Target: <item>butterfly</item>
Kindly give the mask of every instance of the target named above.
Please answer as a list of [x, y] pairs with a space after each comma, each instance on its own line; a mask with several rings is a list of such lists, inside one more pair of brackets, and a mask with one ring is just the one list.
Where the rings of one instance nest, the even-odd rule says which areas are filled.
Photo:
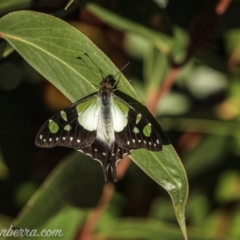
[[103, 168], [105, 181], [107, 181], [108, 168], [111, 167], [112, 178], [115, 183], [117, 179], [116, 169], [118, 161], [122, 159], [125, 155], [129, 154], [134, 150], [142, 148], [152, 151], [158, 151], [162, 150], [162, 144], [159, 132], [149, 120], [132, 106], [115, 94], [114, 90], [116, 82], [112, 74], [102, 78], [97, 92], [77, 101], [65, 109], [56, 114], [43, 124], [36, 136], [35, 144], [40, 147], [47, 148], [51, 148], [55, 146], [61, 146], [73, 148], [83, 153], [100, 162]]

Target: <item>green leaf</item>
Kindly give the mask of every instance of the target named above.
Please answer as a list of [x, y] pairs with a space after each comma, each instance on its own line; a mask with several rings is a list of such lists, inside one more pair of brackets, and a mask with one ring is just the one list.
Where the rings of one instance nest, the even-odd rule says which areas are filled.
[[[150, 88], [153, 89], [157, 89], [161, 84], [169, 68], [168, 62], [166, 58], [157, 48], [153, 47], [146, 53], [144, 61], [144, 67], [143, 71], [145, 76], [145, 79], [149, 81]], [[161, 68], [159, 67], [160, 65], [161, 67]]]
[[222, 203], [237, 201], [240, 199], [240, 194], [238, 190], [239, 186], [239, 175], [238, 171], [234, 171], [233, 170], [229, 171], [224, 172], [226, 173], [221, 174], [218, 185], [216, 191], [216, 197], [219, 202], [224, 202]]
[[150, 240], [168, 239], [181, 240], [182, 237], [178, 229], [167, 225], [160, 221], [157, 221], [153, 219], [143, 219], [137, 218], [139, 219], [129, 218], [123, 218], [118, 220], [113, 219], [109, 222], [108, 226], [103, 229], [103, 231], [98, 233], [99, 239], [103, 238], [104, 239], [122, 239], [120, 240], [129, 239], [152, 239]]
[[[186, 174], [179, 158], [175, 151], [171, 145], [164, 145], [162, 151], [154, 153], [146, 150], [142, 149], [135, 151], [131, 154], [131, 157], [140, 168], [145, 172], [152, 178], [168, 192], [172, 200], [177, 220], [184, 235], [186, 238], [185, 220], [184, 216], [186, 201], [188, 194], [188, 184]], [[141, 156], [141, 161], [136, 161], [139, 156]]]
[[[38, 229], [39, 231], [44, 233], [46, 230], [51, 229], [55, 235], [51, 236], [52, 237], [47, 239], [59, 239], [64, 240], [75, 239], [76, 236], [79, 230], [80, 226], [82, 226], [86, 218], [87, 213], [86, 209], [85, 211], [79, 208], [77, 208], [73, 206], [64, 206], [60, 211], [56, 213], [56, 215], [47, 221]], [[32, 238], [42, 240], [43, 238], [42, 236], [38, 238]]]
[[9, 175], [9, 170], [6, 164], [5, 163], [1, 150], [0, 148], [0, 180], [2, 180], [6, 179]]
[[[95, 85], [100, 83], [102, 77], [98, 69], [88, 58], [83, 56], [84, 53], [88, 53], [97, 65], [103, 71], [104, 75], [118, 73], [119, 71], [109, 59], [87, 38], [77, 30], [66, 23], [54, 17], [44, 14], [28, 11], [19, 11], [4, 16], [0, 21], [0, 37], [5, 39], [21, 54], [24, 59], [68, 97], [71, 101], [75, 101], [97, 90]], [[167, 190], [172, 199], [177, 218], [185, 238], [187, 240], [184, 214], [184, 210], [188, 193], [188, 186], [185, 172], [180, 160], [171, 145], [166, 145], [161, 152], [154, 153], [144, 150], [135, 151], [131, 156], [135, 163], [141, 167], [148, 175]], [[141, 102], [141, 100], [128, 81], [127, 81], [123, 75], [120, 79], [121, 92]], [[81, 60], [77, 60], [78, 55], [85, 59], [86, 65]], [[146, 108], [140, 106], [143, 110]]]
[[207, 196], [204, 192], [196, 191], [195, 192], [191, 191], [191, 194], [188, 200], [188, 207], [186, 212], [187, 218], [191, 219], [191, 224], [194, 226], [198, 226], [201, 230], [201, 226], [202, 224], [209, 215], [210, 211], [210, 205], [208, 201]]
[[173, 27], [173, 36], [169, 36], [161, 32], [153, 30], [142, 25], [125, 18], [110, 11], [98, 5], [94, 4], [88, 4], [87, 9], [99, 18], [113, 27], [128, 32], [134, 33], [146, 38], [150, 42], [157, 48], [165, 55], [167, 55], [171, 52], [172, 56], [177, 56], [185, 51], [186, 47], [188, 43], [188, 37], [186, 33], [181, 29], [177, 27]]
[[[144, 239], [158, 240], [161, 239], [169, 239], [180, 240], [183, 238], [179, 232], [173, 225], [164, 223], [160, 221], [153, 219], [143, 219], [137, 218], [139, 219], [129, 218], [123, 218], [117, 220], [113, 219], [109, 222], [108, 226], [103, 229], [99, 229], [99, 231], [97, 234], [97, 239], [117, 240]], [[195, 229], [190, 230], [189, 236], [191, 240], [236, 240], [236, 238], [226, 235], [219, 233], [215, 236], [212, 231], [204, 231], [201, 229]]]
[[[48, 15], [29, 11], [17, 11], [9, 14], [3, 17], [0, 22], [0, 36], [8, 41], [19, 53], [24, 59], [68, 97], [71, 101], [75, 101], [97, 90], [95, 85], [100, 83], [102, 77], [97, 67], [87, 58], [82, 55], [86, 52], [102, 70], [105, 75], [118, 73], [119, 71], [109, 59], [86, 37], [77, 30], [65, 22]], [[119, 82], [125, 82], [120, 84], [123, 91], [137, 99], [137, 95], [132, 88], [129, 82], [122, 76]], [[77, 60], [78, 55], [82, 57], [86, 63], [91, 69], [88, 68], [81, 60]]]
[[[89, 208], [96, 206], [100, 198], [104, 182], [102, 171], [97, 162], [91, 160], [88, 156], [75, 152], [68, 156], [59, 164], [26, 204], [22, 211], [12, 224], [15, 227], [20, 228], [37, 229], [39, 233], [43, 229], [62, 229], [63, 233], [63, 239], [73, 239], [73, 238], [85, 220]], [[85, 169], [89, 169], [90, 173]]]
[[10, 217], [3, 214], [0, 214], [0, 229], [7, 229], [11, 223], [12, 219]]
[[[199, 176], [208, 169], [208, 170], [215, 167], [220, 164], [222, 160], [225, 153], [225, 147], [227, 144], [228, 139], [225, 137], [212, 135], [208, 135], [199, 143], [197, 148], [191, 151], [190, 151], [183, 156], [186, 170], [187, 170], [188, 176], [189, 178]], [[202, 155], [203, 151], [205, 154], [203, 159]]]
[[228, 31], [225, 35], [226, 49], [228, 53], [229, 54], [230, 54], [234, 53], [239, 45], [240, 37], [240, 30], [237, 28], [233, 29], [232, 29]]
[[21, 9], [22, 7], [22, 9], [30, 7], [32, 3], [32, 0], [10, 0], [6, 1], [1, 1], [0, 6], [0, 15], [2, 15], [6, 13], [10, 12], [14, 10]]
[[239, 203], [235, 208], [233, 213], [232, 220], [229, 231], [229, 236], [234, 236], [238, 239], [239, 239], [240, 233], [239, 225], [240, 223], [240, 208]]
[[232, 29], [226, 32], [225, 37], [226, 51], [228, 54], [229, 59], [228, 62], [229, 67], [230, 71], [231, 71], [237, 75], [239, 75], [239, 63], [240, 57], [239, 59], [240, 50], [240, 46], [239, 42], [240, 38], [240, 32], [239, 28], [234, 28], [236, 29]]

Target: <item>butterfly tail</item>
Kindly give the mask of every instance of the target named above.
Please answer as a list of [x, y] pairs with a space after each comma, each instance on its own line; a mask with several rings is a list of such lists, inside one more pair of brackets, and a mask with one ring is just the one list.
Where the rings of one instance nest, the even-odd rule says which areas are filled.
[[[111, 157], [110, 157], [109, 157], [107, 162], [105, 161], [101, 161], [101, 166], [102, 164], [104, 179], [106, 183], [108, 179], [108, 170], [110, 166], [111, 169], [111, 173], [113, 181], [116, 182], [118, 181], [116, 168], [117, 168], [116, 160], [115, 159], [111, 159]], [[110, 156], [110, 152], [109, 155]]]
[[113, 181], [116, 182], [118, 181], [116, 169], [117, 167], [115, 160], [113, 163], [112, 161], [109, 165], [103, 164], [103, 161], [102, 163], [103, 173], [105, 182], [107, 182], [108, 178], [108, 169], [110, 165], [111, 169], [111, 173]]
[[118, 181], [117, 174], [116, 168], [117, 170], [116, 166], [117, 168], [116, 161], [113, 165], [111, 162], [111, 173], [113, 181], [116, 182]]
[[105, 182], [107, 182], [108, 178], [108, 166], [104, 165], [106, 166], [102, 165], [104, 178]]
[[128, 155], [130, 151], [128, 149], [124, 149], [120, 147], [116, 142], [112, 150], [111, 154], [109, 158], [110, 159], [109, 161], [111, 169], [112, 178], [114, 182], [116, 182], [118, 181], [117, 172], [117, 164], [127, 153]]

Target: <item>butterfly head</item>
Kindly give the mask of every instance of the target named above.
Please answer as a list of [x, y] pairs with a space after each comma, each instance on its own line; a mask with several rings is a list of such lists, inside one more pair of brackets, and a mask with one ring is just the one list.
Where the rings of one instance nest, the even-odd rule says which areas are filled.
[[108, 104], [109, 100], [109, 99], [113, 94], [113, 90], [116, 84], [116, 82], [113, 77], [112, 75], [108, 75], [107, 77], [103, 78], [99, 85], [99, 89], [98, 94], [100, 98], [101, 98], [104, 105]]

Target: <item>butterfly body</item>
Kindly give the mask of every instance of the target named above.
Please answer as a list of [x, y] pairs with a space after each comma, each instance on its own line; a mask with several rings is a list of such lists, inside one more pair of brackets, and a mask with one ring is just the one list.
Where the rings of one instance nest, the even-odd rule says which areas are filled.
[[112, 87], [108, 80], [106, 82], [105, 78], [101, 83], [99, 89], [98, 96], [100, 104], [100, 109], [98, 119], [97, 135], [96, 138], [100, 141], [101, 141], [105, 144], [111, 149], [112, 146], [115, 141], [114, 128], [113, 117], [112, 112], [113, 96]]
[[118, 161], [135, 149], [144, 148], [153, 151], [160, 151], [162, 147], [160, 136], [158, 132], [152, 125], [150, 121], [137, 111], [130, 105], [114, 93], [112, 82], [113, 78], [110, 74], [100, 82], [98, 92], [76, 102], [64, 110], [56, 114], [42, 126], [38, 133], [35, 141], [37, 146], [50, 148], [56, 146], [61, 146], [70, 147], [90, 156], [101, 163], [104, 171], [105, 180], [107, 180], [107, 170], [109, 166], [111, 167], [113, 180], [117, 182], [116, 167]]

